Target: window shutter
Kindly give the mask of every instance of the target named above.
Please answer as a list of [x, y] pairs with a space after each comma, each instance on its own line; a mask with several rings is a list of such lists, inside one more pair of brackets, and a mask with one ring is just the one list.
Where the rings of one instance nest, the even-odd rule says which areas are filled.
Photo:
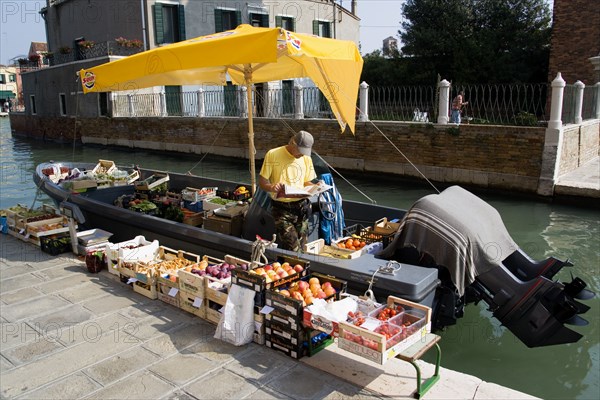
[[261, 17], [261, 27], [269, 27], [269, 15], [267, 14], [262, 14]]
[[294, 17], [291, 18], [292, 26], [292, 31], [295, 32], [296, 32], [296, 18]]
[[332, 34], [331, 29], [331, 23], [329, 22], [327, 23], [325, 23], [325, 37], [330, 38], [331, 38]]
[[179, 4], [178, 9], [178, 15], [179, 41], [187, 40], [186, 39], [185, 18], [184, 7], [184, 6]]
[[319, 34], [319, 21], [315, 20], [313, 20], [313, 34], [318, 36]]
[[162, 4], [154, 4], [153, 7], [154, 20], [155, 36], [155, 43], [158, 45], [164, 43], [164, 32], [163, 15]]
[[276, 27], [282, 27], [282, 17], [280, 16], [276, 16], [275, 19], [275, 23]]
[[235, 27], [240, 26], [238, 25], [242, 24], [242, 19], [241, 12], [240, 10], [236, 10], [235, 13], [236, 19], [235, 23], [236, 21]]
[[217, 32], [221, 32], [223, 31], [223, 27], [222, 10], [220, 9], [216, 9], [214, 10], [215, 22], [215, 33]]

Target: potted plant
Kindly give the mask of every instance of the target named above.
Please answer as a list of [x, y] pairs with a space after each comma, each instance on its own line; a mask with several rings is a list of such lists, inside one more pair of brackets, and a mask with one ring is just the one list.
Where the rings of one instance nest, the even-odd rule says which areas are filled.
[[96, 42], [90, 41], [85, 40], [83, 41], [78, 42], [78, 46], [82, 49], [90, 49], [94, 47], [95, 43]]
[[59, 48], [59, 53], [62, 54], [70, 54], [72, 52], [72, 48], [68, 46], [63, 46]]

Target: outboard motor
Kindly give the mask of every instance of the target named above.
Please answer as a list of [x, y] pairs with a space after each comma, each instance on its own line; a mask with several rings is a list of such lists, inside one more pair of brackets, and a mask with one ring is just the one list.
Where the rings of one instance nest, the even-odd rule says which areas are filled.
[[580, 316], [590, 308], [577, 300], [590, 299], [594, 294], [585, 288], [587, 284], [577, 277], [567, 284], [551, 280], [562, 268], [573, 266], [569, 261], [561, 261], [553, 257], [537, 262], [528, 257], [510, 237], [497, 211], [478, 197], [455, 185], [437, 195], [426, 196], [415, 203], [404, 218], [392, 243], [381, 252], [378, 257], [408, 262], [402, 258], [408, 254], [422, 266], [434, 266], [440, 269], [440, 277], [445, 277], [434, 310], [434, 327], [440, 328], [451, 323], [461, 316], [463, 303], [482, 300], [486, 302], [497, 319], [529, 347], [534, 347], [575, 342], [583, 336], [564, 325], [586, 325], [587, 321]]

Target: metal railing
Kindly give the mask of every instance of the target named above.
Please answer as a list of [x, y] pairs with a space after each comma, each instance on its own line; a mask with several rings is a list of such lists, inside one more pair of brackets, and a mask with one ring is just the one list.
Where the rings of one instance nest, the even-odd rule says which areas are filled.
[[143, 51], [142, 47], [129, 47], [123, 46], [114, 41], [100, 42], [95, 44], [89, 48], [83, 48], [79, 46], [69, 47], [63, 47], [57, 52], [53, 53], [49, 53], [41, 58], [40, 61], [23, 61], [18, 63], [21, 72], [36, 70], [42, 68], [64, 64], [75, 61], [90, 59], [112, 55], [119, 56], [129, 56]]
[[[468, 103], [463, 112], [463, 123], [529, 126], [544, 126], [547, 122], [547, 100], [550, 90], [549, 84], [504, 84], [492, 85], [456, 84], [451, 87], [449, 102], [462, 90]], [[221, 117], [225, 116], [246, 117], [246, 93], [237, 86], [224, 86], [200, 91], [123, 95], [114, 95], [113, 100], [113, 117], [189, 116]], [[390, 87], [369, 87], [369, 120], [437, 122], [439, 92], [434, 86]], [[297, 103], [297, 88], [280, 88], [265, 90], [255, 90], [252, 107], [254, 117], [294, 118], [300, 109], [304, 118], [318, 118], [333, 119], [333, 114], [328, 103], [317, 87], [304, 87], [302, 91], [302, 108]], [[595, 118], [600, 86], [595, 85], [585, 88], [582, 113], [583, 119]], [[575, 90], [572, 85], [566, 85], [564, 93], [562, 123], [573, 123], [575, 111]]]

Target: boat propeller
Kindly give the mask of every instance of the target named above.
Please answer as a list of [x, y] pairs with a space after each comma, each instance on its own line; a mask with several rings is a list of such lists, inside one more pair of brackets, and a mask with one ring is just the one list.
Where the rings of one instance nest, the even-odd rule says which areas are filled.
[[587, 286], [585, 282], [578, 277], [575, 277], [571, 274], [572, 281], [570, 283], [564, 284], [564, 289], [565, 293], [569, 295], [575, 299], [582, 300], [588, 300], [595, 297], [595, 293], [585, 288]]

